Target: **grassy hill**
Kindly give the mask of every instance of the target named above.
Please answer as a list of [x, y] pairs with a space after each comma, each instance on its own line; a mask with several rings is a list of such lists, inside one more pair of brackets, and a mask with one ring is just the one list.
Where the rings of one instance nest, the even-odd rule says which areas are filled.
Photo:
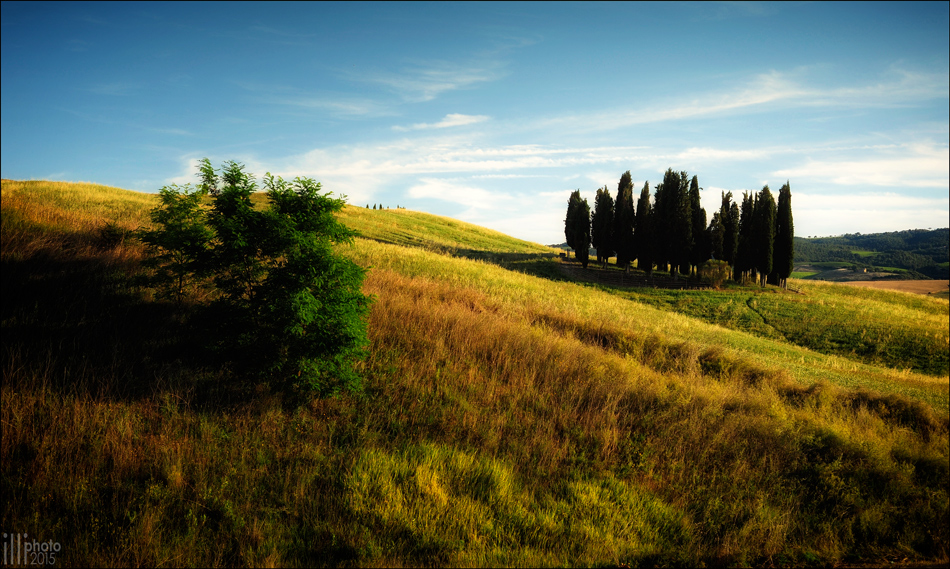
[[291, 408], [263, 386], [237, 383], [229, 371], [209, 365], [199, 345], [203, 331], [134, 282], [142, 250], [125, 232], [144, 223], [155, 196], [92, 185], [2, 181], [3, 384], [2, 389], [2, 526], [63, 545], [57, 563], [68, 565], [583, 565], [806, 564], [948, 557], [948, 301], [820, 283], [795, 283], [805, 294], [740, 287], [719, 292], [619, 289], [570, 281], [558, 270], [555, 250], [446, 218], [414, 212], [347, 207], [341, 218], [363, 236], [339, 251], [370, 269], [363, 290], [376, 296], [369, 322], [372, 352], [362, 367], [366, 391]]

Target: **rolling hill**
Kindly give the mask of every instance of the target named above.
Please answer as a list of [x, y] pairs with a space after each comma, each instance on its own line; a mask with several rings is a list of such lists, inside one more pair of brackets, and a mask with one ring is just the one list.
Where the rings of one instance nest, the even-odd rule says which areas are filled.
[[950, 279], [950, 228], [927, 230], [919, 229], [896, 232], [865, 234], [858, 233], [832, 237], [807, 238], [795, 237], [796, 264], [810, 265], [826, 268], [848, 267], [869, 272], [883, 272], [902, 278]]
[[128, 232], [146, 223], [156, 196], [91, 184], [2, 181], [2, 260], [3, 316], [2, 457], [3, 527], [62, 543], [61, 560], [66, 565], [642, 565], [875, 563], [891, 559], [946, 560], [948, 548], [948, 302], [943, 299], [796, 281], [803, 294], [739, 287], [718, 291], [627, 289], [573, 281], [558, 269], [557, 251], [448, 218], [408, 211], [346, 207], [340, 218], [362, 236], [337, 251], [369, 269], [363, 290], [374, 296], [364, 391], [292, 407], [265, 386], [236, 381], [235, 371], [213, 367], [200, 346], [203, 330], [136, 282], [143, 250]]

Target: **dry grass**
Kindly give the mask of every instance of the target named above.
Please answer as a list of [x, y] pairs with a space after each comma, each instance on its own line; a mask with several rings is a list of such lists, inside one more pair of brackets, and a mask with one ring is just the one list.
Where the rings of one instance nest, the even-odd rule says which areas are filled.
[[878, 281], [849, 281], [841, 283], [850, 286], [857, 286], [883, 290], [888, 290], [918, 294], [930, 294], [946, 292], [950, 286], [950, 281], [946, 280], [880, 280]]
[[[363, 365], [366, 392], [290, 408], [264, 388], [234, 385], [228, 372], [205, 365], [179, 315], [141, 291], [120, 288], [107, 274], [134, 269], [134, 262], [105, 264], [112, 252], [87, 236], [88, 259], [9, 248], [4, 224], [4, 343], [0, 395], [3, 528], [63, 543], [64, 565], [343, 565], [370, 566], [421, 565], [788, 565], [880, 560], [892, 555], [946, 560], [948, 543], [948, 420], [945, 412], [895, 390], [947, 391], [942, 379], [874, 367], [737, 332], [570, 283], [546, 281], [483, 262], [363, 239], [343, 252], [372, 269], [363, 288], [377, 297], [370, 316], [371, 355]], [[890, 385], [879, 392], [845, 387], [850, 383]]]

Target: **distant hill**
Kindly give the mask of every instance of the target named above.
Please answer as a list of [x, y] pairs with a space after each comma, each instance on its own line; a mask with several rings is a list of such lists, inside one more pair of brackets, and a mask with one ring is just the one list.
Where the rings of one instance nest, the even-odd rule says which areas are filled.
[[933, 230], [918, 229], [895, 232], [868, 234], [856, 233], [833, 237], [807, 238], [795, 237], [795, 264], [826, 262], [847, 263], [868, 271], [907, 272], [918, 278], [947, 279], [950, 272], [950, 227]]

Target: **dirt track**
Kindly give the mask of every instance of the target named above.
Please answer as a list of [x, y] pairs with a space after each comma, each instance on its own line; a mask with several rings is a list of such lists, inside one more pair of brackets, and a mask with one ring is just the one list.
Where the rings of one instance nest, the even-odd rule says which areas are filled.
[[854, 286], [860, 286], [878, 289], [894, 290], [922, 294], [928, 294], [940, 292], [947, 292], [950, 281], [946, 280], [878, 280], [876, 281], [845, 281], [838, 283]]

